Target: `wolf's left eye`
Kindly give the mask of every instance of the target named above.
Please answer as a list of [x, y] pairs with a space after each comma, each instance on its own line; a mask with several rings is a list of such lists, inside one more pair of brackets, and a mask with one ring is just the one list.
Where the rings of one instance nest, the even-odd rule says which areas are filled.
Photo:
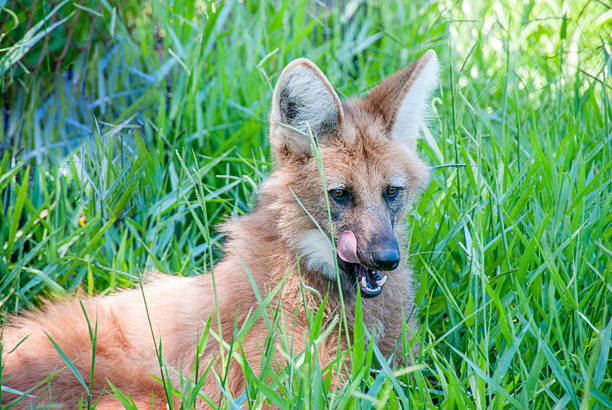
[[399, 192], [400, 189], [399, 188], [394, 186], [391, 186], [386, 189], [385, 194], [388, 198], [392, 198], [396, 197]]

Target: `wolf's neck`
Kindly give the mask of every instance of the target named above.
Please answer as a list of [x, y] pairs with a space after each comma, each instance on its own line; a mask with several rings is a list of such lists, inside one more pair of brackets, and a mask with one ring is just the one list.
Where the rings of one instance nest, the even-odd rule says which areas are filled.
[[[224, 226], [230, 238], [226, 244], [226, 252], [229, 257], [241, 259], [252, 274], [257, 276], [269, 283], [273, 287], [286, 275], [292, 282], [302, 280], [306, 285], [325, 295], [329, 288], [333, 293], [337, 293], [336, 269], [332, 247], [329, 238], [315, 228], [302, 232], [289, 239], [282, 235], [279, 228], [275, 222], [279, 220], [274, 207], [263, 201], [248, 214], [232, 220]], [[351, 292], [347, 287], [346, 291]]]

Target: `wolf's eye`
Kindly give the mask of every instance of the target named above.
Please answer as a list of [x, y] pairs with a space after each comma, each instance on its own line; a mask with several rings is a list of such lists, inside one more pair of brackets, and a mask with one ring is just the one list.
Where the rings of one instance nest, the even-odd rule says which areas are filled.
[[385, 193], [388, 198], [392, 198], [396, 197], [399, 192], [399, 188], [397, 187], [391, 186], [386, 189]]
[[347, 192], [345, 189], [337, 188], [329, 191], [330, 195], [336, 200], [340, 200], [338, 201], [345, 199], [347, 196]]

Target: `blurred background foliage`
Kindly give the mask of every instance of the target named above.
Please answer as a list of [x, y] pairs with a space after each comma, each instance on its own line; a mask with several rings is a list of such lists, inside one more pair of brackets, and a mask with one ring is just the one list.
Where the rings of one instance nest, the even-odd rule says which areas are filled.
[[[36, 305], [46, 294], [73, 294], [80, 285], [89, 295], [131, 285], [147, 268], [193, 276], [206, 271], [209, 252], [219, 259], [220, 233], [208, 244], [205, 233], [229, 215], [245, 214], [255, 201], [255, 188], [271, 168], [266, 135], [272, 88], [285, 63], [304, 55], [321, 67], [341, 97], [364, 94], [379, 81], [433, 47], [441, 58], [441, 85], [432, 102], [432, 118], [418, 149], [433, 168], [431, 185], [408, 218], [411, 260], [416, 270], [422, 331], [419, 335], [427, 369], [402, 376], [402, 383], [423, 387], [408, 392], [422, 404], [477, 407], [507, 403], [508, 394], [525, 406], [612, 406], [609, 355], [612, 256], [612, 159], [610, 94], [612, 7], [606, 0], [523, 0], [313, 1], [268, 0], [264, 1], [0, 0], [0, 213], [0, 302], [5, 313]], [[199, 206], [185, 168], [200, 176], [206, 201], [205, 214]]]
[[[551, 80], [562, 84], [578, 70], [583, 72], [581, 88], [587, 87], [590, 80], [604, 81], [603, 65], [612, 24], [610, 6], [601, 1], [450, 1], [399, 2], [389, 5], [381, 1], [312, 1], [300, 3], [300, 10], [286, 2], [228, 2], [197, 0], [164, 1], [98, 0], [81, 1], [55, 0], [2, 0], [0, 18], [0, 64], [5, 105], [26, 95], [12, 97], [11, 92], [33, 91], [32, 85], [42, 82], [46, 91], [53, 92], [61, 78], [68, 81], [63, 85], [80, 88], [79, 93], [90, 98], [99, 92], [106, 101], [78, 107], [101, 119], [115, 96], [104, 94], [106, 74], [112, 66], [116, 73], [135, 74], [140, 81], [126, 93], [140, 97], [138, 84], [152, 85], [162, 92], [162, 80], [171, 80], [178, 71], [185, 69], [189, 77], [200, 76], [202, 81], [220, 76], [225, 85], [239, 55], [245, 58], [245, 68], [258, 71], [270, 87], [269, 72], [275, 73], [288, 58], [299, 55], [301, 50], [326, 62], [330, 75], [343, 72], [345, 83], [359, 81], [361, 93], [377, 78], [366, 58], [393, 58], [405, 62], [426, 48], [443, 45], [453, 48], [452, 58], [461, 66], [455, 79], [460, 89], [475, 77], [503, 75], [510, 69], [512, 76], [506, 80], [520, 88], [545, 89]], [[22, 136], [10, 145], [13, 150], [23, 148], [31, 154], [34, 150], [31, 133], [16, 127], [4, 140], [3, 148], [18, 133]], [[76, 146], [65, 138], [73, 132], [45, 133], [46, 147], [65, 146], [70, 149], [57, 151], [64, 155]], [[225, 73], [211, 70], [220, 60], [217, 48], [224, 48]], [[209, 56], [209, 64], [188, 65], [190, 59]], [[240, 94], [239, 88], [224, 87], [226, 96]], [[249, 33], [252, 25], [267, 31]], [[368, 83], [364, 84], [361, 71], [366, 71]]]
[[[103, 3], [96, 1], [70, 2], [66, 1], [24, 0], [4, 1], [0, 23], [2, 28], [1, 48], [6, 51], [19, 45], [22, 49], [18, 54], [23, 56], [6, 68], [9, 72], [4, 72], [3, 80], [11, 81], [31, 72], [59, 72], [68, 68], [79, 54], [88, 54], [96, 43], [103, 44], [111, 39], [111, 34], [104, 23], [102, 11]], [[117, 4], [104, 3], [105, 7], [110, 7], [114, 14], [126, 5], [118, 1]]]

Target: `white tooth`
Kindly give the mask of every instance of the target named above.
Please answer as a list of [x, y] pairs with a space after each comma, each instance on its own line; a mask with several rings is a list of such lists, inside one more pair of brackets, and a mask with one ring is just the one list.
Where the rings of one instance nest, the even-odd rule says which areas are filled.
[[366, 279], [365, 275], [364, 275], [361, 280], [361, 284], [363, 288], [368, 288], [367, 280]]
[[380, 287], [382, 287], [386, 281], [387, 279], [387, 275], [385, 275], [385, 276], [381, 278], [382, 279], [376, 281], [377, 285]]

